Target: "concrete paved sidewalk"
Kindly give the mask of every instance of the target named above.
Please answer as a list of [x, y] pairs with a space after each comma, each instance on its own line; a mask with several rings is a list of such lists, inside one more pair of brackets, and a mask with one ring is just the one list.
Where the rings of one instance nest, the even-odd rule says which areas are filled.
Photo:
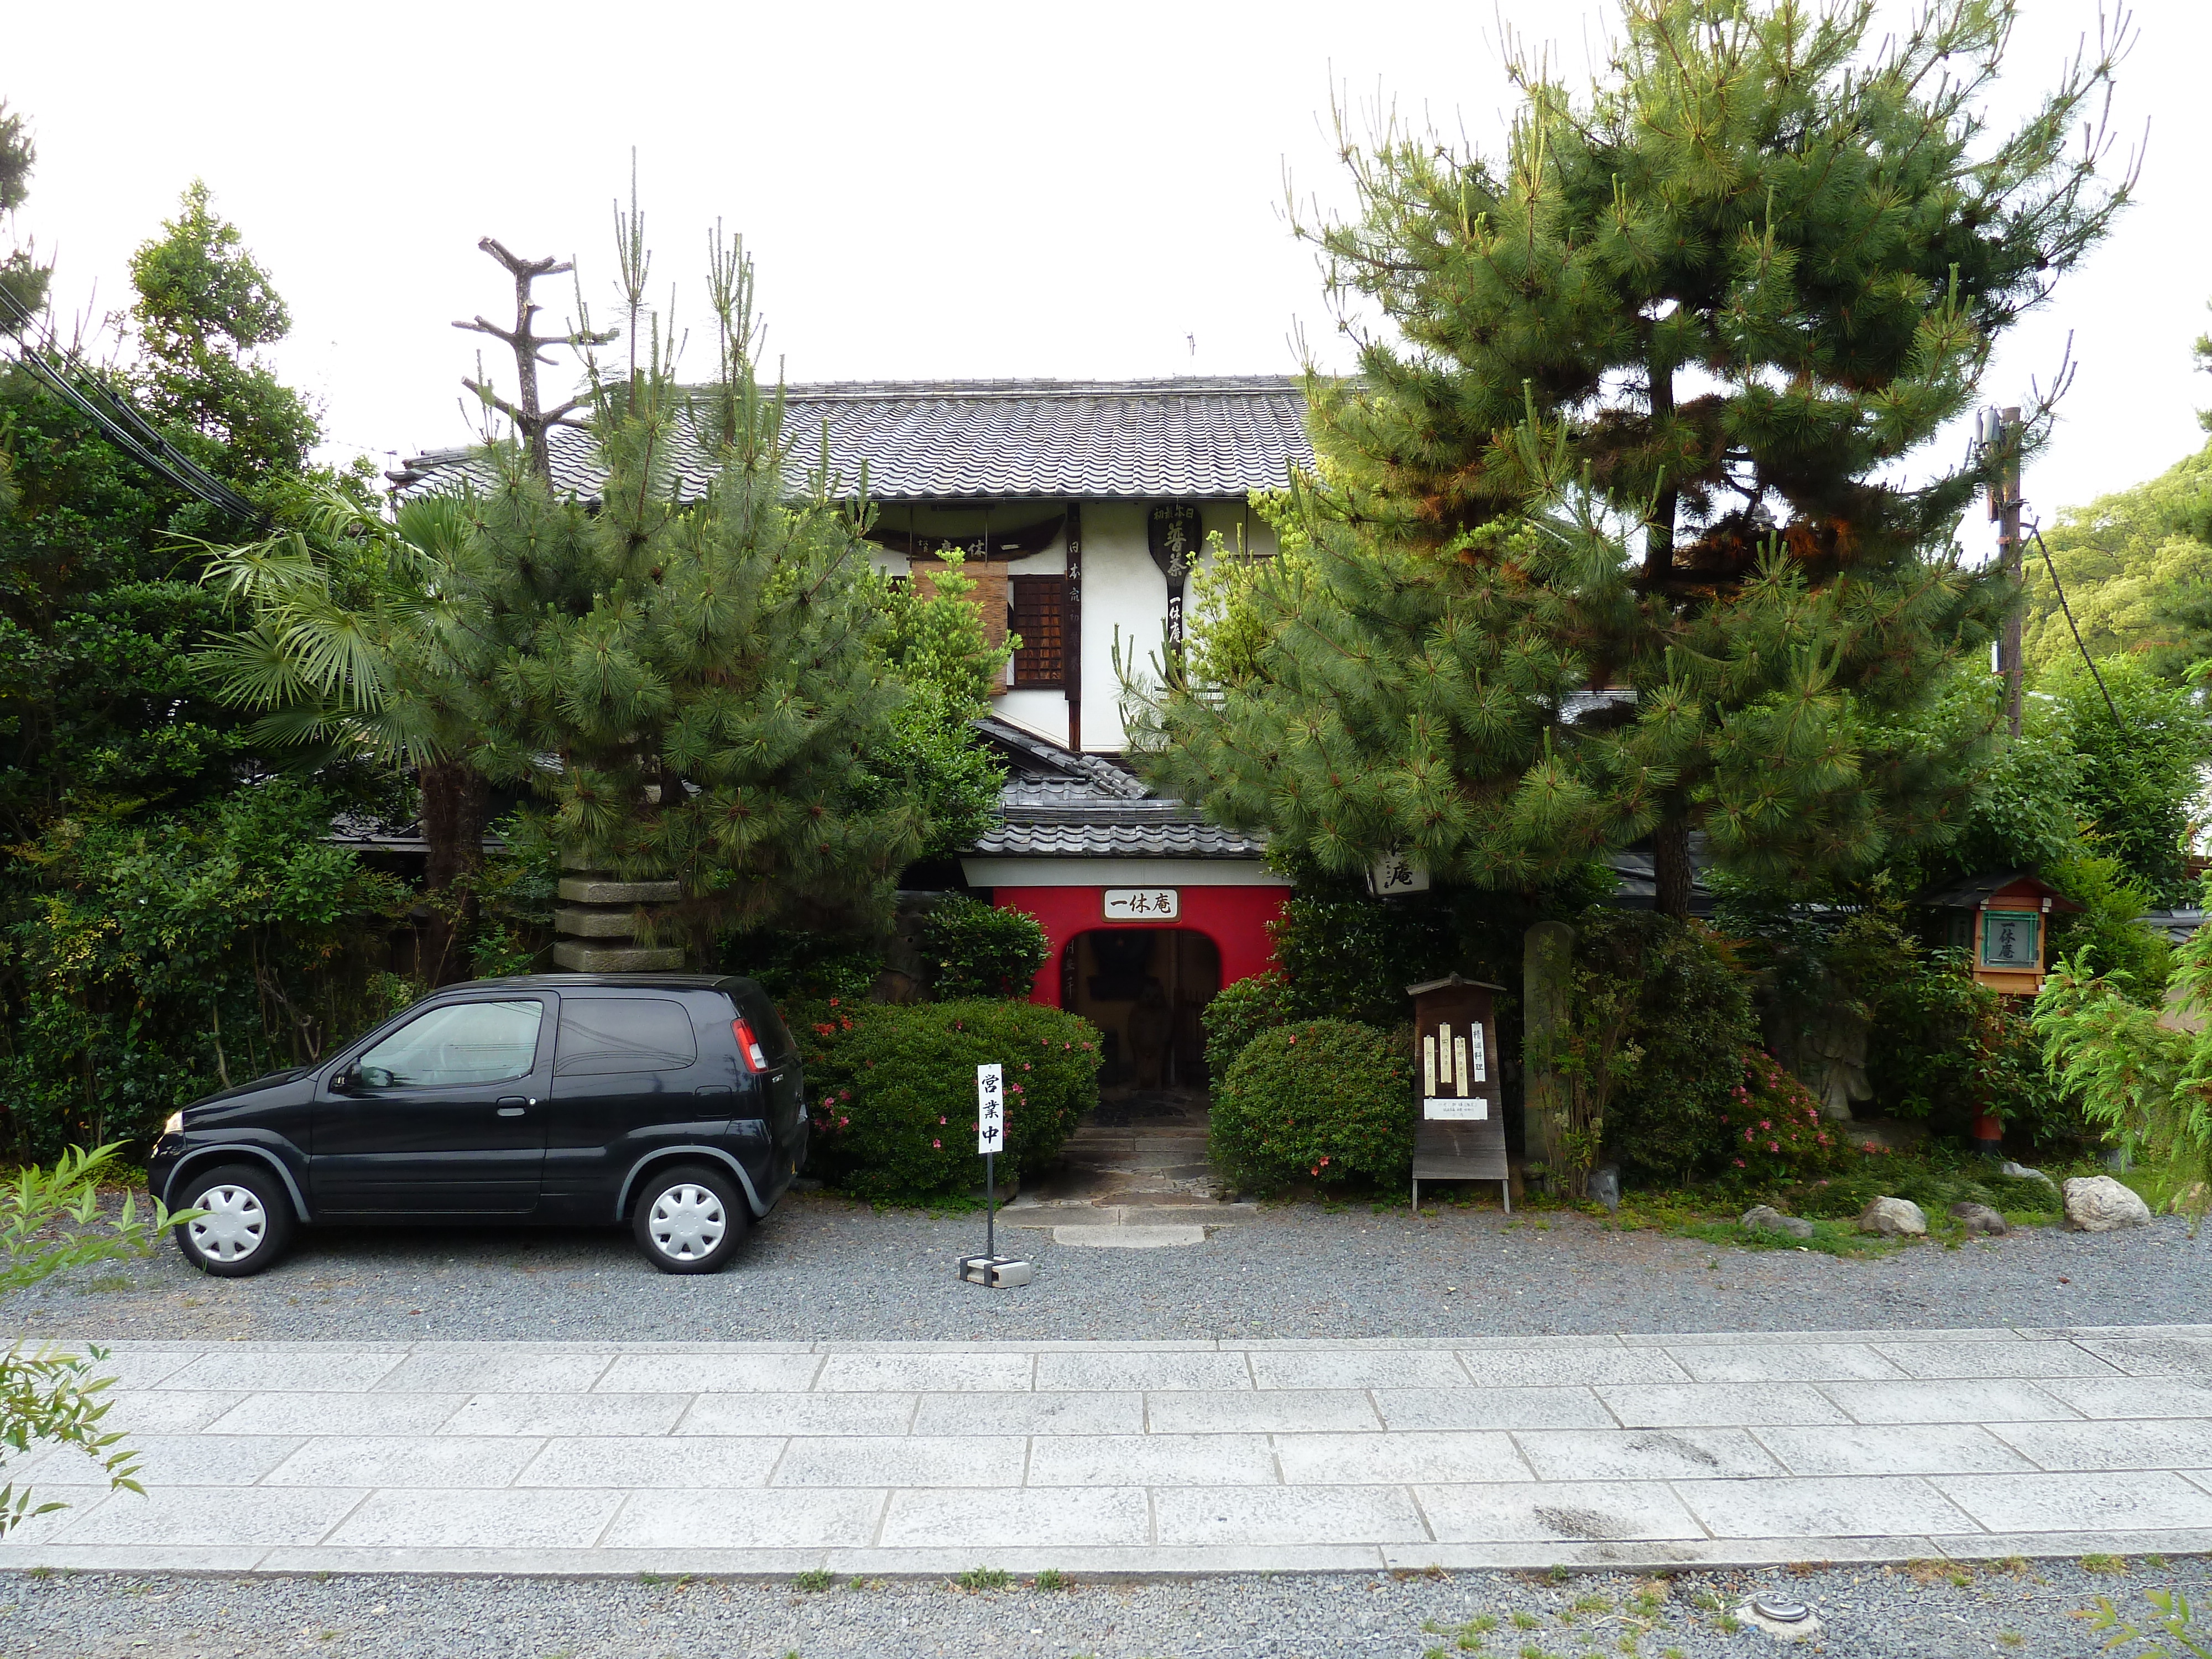
[[1095, 1573], [1566, 1565], [1643, 1566], [2212, 1551], [2212, 1326], [2064, 1329], [1234, 1343], [115, 1344], [115, 1424], [143, 1451], [146, 1496], [101, 1493], [74, 1453], [19, 1457], [3, 1474], [75, 1506], [21, 1528], [0, 1548], [0, 1566], [245, 1571], [937, 1574], [978, 1565]]

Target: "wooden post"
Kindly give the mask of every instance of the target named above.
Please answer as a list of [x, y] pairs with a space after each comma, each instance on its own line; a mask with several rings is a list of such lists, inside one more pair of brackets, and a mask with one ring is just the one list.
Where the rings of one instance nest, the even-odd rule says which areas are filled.
[[1066, 507], [1065, 595], [1063, 625], [1064, 688], [1068, 724], [1067, 748], [1073, 752], [1081, 753], [1082, 629], [1083, 550], [1079, 502], [1070, 501]]
[[2004, 679], [2008, 724], [2010, 735], [2016, 739], [2021, 733], [2024, 676], [2022, 613], [2024, 609], [2021, 446], [2023, 432], [2021, 408], [2013, 405], [2001, 410], [1996, 442], [2001, 446], [2002, 471], [1990, 493], [1991, 517], [2000, 520], [1999, 555], [2004, 572], [2015, 586], [2016, 596], [2006, 616], [2000, 647], [1999, 666]]
[[1568, 923], [1556, 921], [1540, 922], [1529, 928], [1524, 939], [1523, 1055], [1524, 1059], [1525, 1156], [1528, 1164], [1540, 1163], [1553, 1189], [1558, 1190], [1565, 1162], [1568, 1106], [1563, 1081], [1543, 1060], [1563, 1033], [1571, 1016], [1575, 931]]

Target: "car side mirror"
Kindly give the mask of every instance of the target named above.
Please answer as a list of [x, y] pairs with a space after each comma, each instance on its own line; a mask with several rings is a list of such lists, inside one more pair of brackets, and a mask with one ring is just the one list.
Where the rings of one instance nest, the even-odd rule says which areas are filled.
[[346, 1096], [353, 1093], [357, 1081], [357, 1074], [349, 1068], [341, 1068], [331, 1076], [327, 1085], [331, 1092], [337, 1095]]

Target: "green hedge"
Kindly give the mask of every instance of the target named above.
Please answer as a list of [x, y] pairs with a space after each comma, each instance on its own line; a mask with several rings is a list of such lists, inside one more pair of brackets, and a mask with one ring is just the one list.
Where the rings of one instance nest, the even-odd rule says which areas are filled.
[[1030, 915], [963, 896], [951, 897], [935, 905], [925, 916], [919, 929], [918, 946], [932, 970], [932, 994], [939, 1001], [985, 997], [1026, 998], [1035, 976], [1049, 956], [1049, 940], [1042, 925]]
[[1210, 1152], [1216, 1172], [1237, 1189], [1263, 1192], [1308, 1180], [1328, 1185], [1353, 1180], [1387, 1184], [1404, 1178], [1411, 1167], [1414, 1123], [1411, 1066], [1401, 1045], [1379, 1030], [1343, 1020], [1323, 1018], [1263, 1030], [1246, 1044], [1216, 1090], [1211, 1115]]
[[1007, 1147], [998, 1164], [1001, 1180], [1049, 1163], [1096, 1098], [1100, 1035], [1087, 1021], [1062, 1011], [1026, 1003], [974, 1000], [920, 1005], [872, 1005], [837, 1012], [805, 1032], [813, 1146], [810, 1167], [832, 1187], [871, 1200], [918, 1204], [963, 1194], [981, 1182], [983, 1166], [975, 1147], [976, 1066], [996, 1060], [1006, 1068]]

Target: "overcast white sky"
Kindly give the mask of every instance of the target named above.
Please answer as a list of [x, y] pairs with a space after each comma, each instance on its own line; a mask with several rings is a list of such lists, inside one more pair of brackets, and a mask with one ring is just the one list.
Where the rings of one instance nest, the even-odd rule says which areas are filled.
[[[487, 233], [523, 252], [574, 254], [596, 301], [611, 279], [610, 211], [637, 146], [657, 279], [696, 322], [705, 228], [720, 216], [757, 252], [770, 349], [796, 380], [1289, 372], [1295, 326], [1328, 332], [1310, 253], [1290, 238], [1281, 210], [1286, 167], [1304, 193], [1346, 203], [1325, 118], [1333, 83], [1494, 147], [1504, 131], [1499, 19], [1579, 69], [1599, 53], [1612, 7], [1565, 0], [1346, 7], [1339, 0], [1201, 0], [1119, 5], [632, 3], [381, 6], [200, 3], [29, 8], [13, 18], [3, 97], [33, 121], [41, 156], [21, 228], [59, 261], [58, 295], [70, 308], [127, 298], [126, 258], [200, 176], [273, 274], [297, 321], [279, 366], [320, 400], [333, 453], [385, 456], [468, 441], [456, 386], [482, 342], [449, 322], [510, 305], [507, 279], [474, 246]], [[2117, 118], [2127, 141], [2151, 128], [2140, 194], [2113, 240], [2002, 349], [1984, 400], [2009, 402], [2055, 368], [2069, 330], [2080, 372], [2057, 441], [2027, 483], [2045, 512], [2153, 474], [2202, 442], [2194, 412], [2212, 393], [2188, 356], [2212, 291], [2212, 228], [2202, 185], [2212, 124], [2202, 71], [2212, 50], [2212, 8], [2200, 0], [2142, 0]], [[2002, 100], [2025, 101], [2097, 21], [2096, 0], [2027, 0]]]

